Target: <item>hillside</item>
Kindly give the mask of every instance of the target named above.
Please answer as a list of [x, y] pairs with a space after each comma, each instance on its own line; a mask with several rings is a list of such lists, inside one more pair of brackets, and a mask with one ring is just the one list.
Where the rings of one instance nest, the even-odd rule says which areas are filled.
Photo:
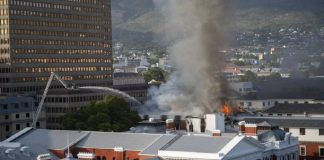
[[[258, 29], [278, 30], [282, 27], [292, 26], [296, 25], [313, 29], [317, 29], [324, 26], [324, 0], [232, 0], [233, 8], [232, 12], [234, 16], [231, 29], [235, 31], [252, 31]], [[159, 43], [154, 37], [163, 30], [164, 19], [162, 14], [156, 10], [152, 0], [112, 0], [113, 32], [113, 37], [114, 41], [122, 42], [131, 45], [135, 44], [140, 47], [151, 45], [154, 43]], [[134, 43], [135, 40], [138, 43]]]

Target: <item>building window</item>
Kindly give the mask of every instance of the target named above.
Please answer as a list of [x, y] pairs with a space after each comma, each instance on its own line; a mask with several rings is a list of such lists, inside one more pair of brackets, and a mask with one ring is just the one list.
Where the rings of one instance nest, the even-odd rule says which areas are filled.
[[8, 109], [8, 105], [6, 104], [4, 104], [3, 107], [4, 110], [7, 110]]
[[8, 125], [6, 125], [6, 131], [9, 132], [10, 130], [10, 126]]
[[282, 116], [282, 114], [278, 114], [278, 116]]
[[305, 135], [305, 128], [300, 128], [299, 131], [300, 136], [301, 135]]
[[30, 116], [30, 114], [28, 113], [26, 113], [26, 118], [29, 118]]
[[304, 145], [300, 145], [300, 156], [306, 156], [306, 146]]
[[324, 129], [319, 129], [319, 135], [324, 135]]
[[287, 116], [292, 116], [292, 114], [287, 114]]
[[8, 120], [9, 119], [9, 115], [5, 115], [5, 120]]
[[30, 127], [30, 123], [26, 123], [26, 127]]
[[324, 157], [324, 146], [320, 146], [322, 147], [319, 147], [319, 157]]
[[19, 117], [19, 114], [16, 114], [16, 118], [19, 119], [20, 115]]
[[285, 133], [286, 132], [289, 132], [289, 128], [284, 128]]
[[20, 124], [16, 124], [16, 130], [19, 131], [20, 129]]

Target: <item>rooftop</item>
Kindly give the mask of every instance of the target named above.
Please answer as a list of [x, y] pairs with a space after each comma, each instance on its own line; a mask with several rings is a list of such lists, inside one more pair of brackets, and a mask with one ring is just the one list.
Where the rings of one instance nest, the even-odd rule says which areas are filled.
[[304, 114], [305, 112], [308, 114], [324, 114], [324, 104], [278, 104], [264, 111], [264, 113], [269, 113], [271, 114], [276, 113], [280, 113], [297, 114]]
[[184, 135], [186, 136], [182, 136], [172, 144], [162, 150], [169, 151], [174, 151], [193, 152], [212, 153], [217, 153], [227, 144], [235, 137], [226, 137], [222, 136], [218, 137], [204, 136], [192, 136]]
[[253, 100], [264, 99], [309, 99], [322, 100], [324, 99], [323, 94], [324, 96], [324, 86], [323, 79], [319, 78], [305, 79], [284, 79], [272, 81], [265, 81], [259, 82], [254, 84], [254, 90], [256, 90], [256, 93], [252, 93], [245, 96], [241, 97], [241, 99]]
[[245, 117], [244, 120], [247, 123], [257, 124], [260, 123], [265, 122], [265, 121], [273, 126], [285, 127], [310, 128], [322, 128], [324, 123], [324, 118], [319, 118], [301, 117]]

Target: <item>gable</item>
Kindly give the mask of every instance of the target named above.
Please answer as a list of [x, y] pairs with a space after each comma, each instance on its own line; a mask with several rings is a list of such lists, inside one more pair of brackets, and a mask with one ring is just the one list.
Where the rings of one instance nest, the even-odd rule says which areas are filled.
[[227, 160], [231, 159], [232, 160], [237, 158], [241, 160], [248, 160], [252, 159], [250, 157], [252, 156], [253, 158], [262, 157], [262, 153], [263, 149], [260, 145], [255, 144], [251, 142], [245, 138], [242, 140], [230, 150], [230, 152], [226, 154], [226, 156], [222, 159]]

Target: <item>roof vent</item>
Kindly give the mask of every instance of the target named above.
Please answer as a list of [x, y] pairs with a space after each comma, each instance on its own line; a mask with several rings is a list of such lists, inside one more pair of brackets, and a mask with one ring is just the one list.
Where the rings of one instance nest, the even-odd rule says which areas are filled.
[[153, 118], [149, 118], [149, 122], [154, 122], [156, 120]]
[[12, 159], [16, 159], [15, 156], [15, 152], [14, 154], [15, 150], [16, 149], [8, 149], [5, 151], [5, 155], [6, 154], [8, 158]]
[[52, 158], [50, 154], [48, 153], [44, 154], [41, 154], [37, 156], [37, 160], [51, 160]]
[[28, 157], [32, 156], [30, 154], [30, 147], [26, 146], [24, 146], [20, 148], [20, 152], [25, 156]]

